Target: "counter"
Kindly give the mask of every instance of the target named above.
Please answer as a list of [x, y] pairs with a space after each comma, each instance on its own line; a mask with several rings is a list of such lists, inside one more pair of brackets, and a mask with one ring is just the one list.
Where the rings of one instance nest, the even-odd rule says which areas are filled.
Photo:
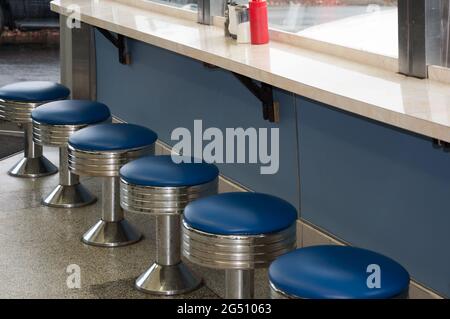
[[[178, 127], [194, 133], [195, 120], [202, 120], [203, 129], [216, 128], [223, 133], [228, 128], [279, 128], [279, 171], [273, 175], [260, 175], [260, 164], [218, 163], [222, 175], [254, 191], [269, 193], [284, 198], [298, 208], [300, 221], [348, 243], [380, 252], [397, 260], [409, 270], [415, 280], [443, 295], [450, 296], [450, 254], [448, 249], [450, 217], [446, 200], [450, 193], [450, 154], [433, 147], [432, 139], [450, 142], [450, 86], [438, 82], [404, 77], [395, 73], [275, 41], [263, 46], [238, 45], [224, 37], [221, 27], [199, 25], [187, 16], [172, 16], [133, 6], [143, 1], [133, 0], [126, 5], [123, 0], [54, 0], [52, 9], [66, 16], [71, 5], [79, 5], [81, 20], [88, 26], [95, 26], [126, 36], [132, 64], [119, 64], [117, 50], [100, 32], [96, 31], [90, 54], [96, 58], [89, 71], [84, 70], [85, 63], [72, 58], [72, 69], [79, 74], [76, 85], [87, 82], [90, 73], [95, 73], [94, 87], [97, 99], [110, 107], [114, 115], [126, 121], [148, 126], [158, 133], [160, 141], [173, 146], [172, 132]], [[280, 120], [278, 124], [262, 120], [261, 104], [230, 71], [273, 85], [274, 98], [280, 104]], [[64, 59], [88, 50], [88, 46], [76, 44]], [[205, 67], [205, 63], [219, 66], [213, 69]], [[84, 31], [72, 30], [73, 35]]]
[[450, 142], [450, 86], [433, 81], [408, 78], [401, 75], [318, 53], [282, 43], [273, 41], [268, 45], [259, 46], [239, 45], [223, 36], [223, 30], [219, 27], [201, 25], [189, 20], [165, 15], [110, 0], [54, 0], [51, 5], [53, 11], [63, 15], [68, 15], [75, 4], [79, 7], [81, 21], [158, 47], [238, 73], [325, 104], [394, 126], [441, 140]]

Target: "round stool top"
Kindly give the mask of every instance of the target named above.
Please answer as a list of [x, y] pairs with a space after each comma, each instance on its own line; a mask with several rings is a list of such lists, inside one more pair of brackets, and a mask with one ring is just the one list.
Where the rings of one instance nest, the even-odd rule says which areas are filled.
[[117, 124], [99, 124], [82, 129], [73, 134], [69, 139], [69, 144], [76, 149], [84, 151], [112, 151], [138, 149], [153, 145], [157, 139], [157, 134], [148, 128], [132, 124], [119, 123]]
[[[120, 175], [122, 179], [131, 184], [144, 186], [165, 187], [177, 187], [201, 185], [215, 180], [219, 174], [219, 170], [215, 165], [204, 163], [193, 163], [191, 158], [176, 156], [177, 161], [182, 163], [177, 164], [169, 154], [164, 156], [148, 156], [133, 161], [123, 166], [120, 171]], [[182, 162], [180, 160], [188, 161], [190, 162]]]
[[32, 119], [42, 124], [55, 125], [74, 125], [93, 124], [102, 122], [108, 120], [111, 116], [110, 112], [107, 106], [101, 103], [84, 100], [63, 100], [59, 101], [51, 102], [40, 106], [32, 111]]
[[29, 103], [37, 103], [65, 99], [70, 95], [70, 90], [64, 86], [58, 83], [43, 81], [27, 81], [25, 82], [19, 82], [7, 85], [0, 88], [0, 99], [7, 101], [11, 101]]
[[244, 192], [237, 192], [235, 193], [226, 193], [212, 196], [196, 200], [191, 203], [185, 208], [184, 215], [185, 222], [193, 228], [208, 233], [222, 235], [254, 235], [267, 234], [284, 230], [294, 224], [297, 218], [297, 211], [291, 204], [279, 198], [267, 194]]
[[[272, 284], [279, 290], [291, 296], [306, 299], [384, 299], [397, 297], [408, 289], [410, 277], [407, 271], [399, 264], [393, 260], [380, 254], [360, 248], [337, 246], [314, 246], [297, 250], [280, 257], [272, 263], [269, 269], [269, 277]], [[380, 288], [369, 288], [367, 283], [370, 275], [374, 273], [374, 269], [367, 269], [371, 265], [378, 265], [380, 272]]]

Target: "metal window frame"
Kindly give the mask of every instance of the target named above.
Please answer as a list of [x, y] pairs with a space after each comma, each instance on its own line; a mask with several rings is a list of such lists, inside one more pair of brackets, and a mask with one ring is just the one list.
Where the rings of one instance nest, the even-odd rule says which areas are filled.
[[450, 67], [450, 7], [449, 0], [398, 0], [398, 7], [399, 43], [399, 72], [405, 75], [421, 78], [428, 78], [428, 65], [437, 65], [445, 67]]
[[224, 14], [225, 6], [227, 2], [226, 0], [197, 0], [198, 10], [198, 23], [209, 25], [213, 24], [213, 16], [223, 16]]
[[[450, 0], [398, 0], [398, 24], [399, 56], [398, 60], [399, 68], [399, 73], [412, 77], [423, 78], [428, 78], [428, 65], [433, 64], [450, 68]], [[229, 2], [225, 0], [198, 0], [198, 23], [209, 25], [213, 23], [213, 16], [224, 16], [225, 5]]]
[[399, 52], [399, 72], [405, 75], [421, 78], [427, 78], [426, 49], [426, 13], [425, 15], [426, 0], [398, 0], [398, 18]]

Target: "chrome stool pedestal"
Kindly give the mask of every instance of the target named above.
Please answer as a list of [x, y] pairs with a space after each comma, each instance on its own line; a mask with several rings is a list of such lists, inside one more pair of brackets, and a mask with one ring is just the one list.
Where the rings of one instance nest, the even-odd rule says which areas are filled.
[[121, 206], [128, 211], [152, 215], [156, 217], [156, 242], [157, 252], [155, 262], [142, 274], [136, 280], [135, 287], [139, 290], [147, 293], [165, 295], [174, 295], [187, 293], [199, 287], [202, 281], [181, 261], [181, 216], [186, 205], [196, 199], [216, 194], [218, 190], [218, 179], [219, 171], [214, 165], [203, 163], [174, 163], [171, 156], [157, 156], [142, 158], [127, 164], [121, 170]]
[[[84, 186], [80, 184], [79, 176], [72, 173], [69, 169], [69, 161], [67, 144], [70, 136], [77, 131], [88, 125], [48, 125], [33, 121], [33, 131], [34, 141], [36, 145], [46, 145], [59, 147], [59, 184], [49, 195], [42, 199], [42, 204], [46, 206], [58, 208], [73, 208], [82, 207], [94, 203], [96, 199]], [[72, 101], [63, 101], [67, 103]]]
[[98, 124], [106, 121], [110, 121], [111, 117], [110, 112], [107, 106], [97, 102], [82, 100], [64, 100], [49, 103], [41, 106], [32, 112], [31, 116], [33, 121], [33, 138], [35, 143], [39, 145], [59, 147], [59, 162], [60, 166], [59, 181], [59, 185], [46, 197], [42, 201], [43, 205], [59, 208], [75, 208], [85, 206], [94, 203], [96, 199], [85, 187], [80, 184], [79, 176], [71, 172], [69, 166], [68, 141], [71, 135], [88, 126]]
[[227, 299], [254, 299], [254, 269], [239, 269], [233, 270], [228, 268], [225, 272], [225, 295]]
[[59, 170], [60, 170], [59, 183], [49, 195], [42, 199], [42, 204], [46, 206], [58, 208], [74, 208], [83, 207], [95, 203], [97, 199], [93, 194], [80, 183], [79, 176], [69, 171], [68, 164], [68, 151], [67, 146], [60, 147], [59, 154], [59, 161], [60, 165]]
[[70, 90], [64, 86], [57, 83], [42, 81], [26, 81], [7, 85], [0, 88], [0, 118], [17, 124], [23, 128], [25, 141], [24, 157], [8, 171], [8, 174], [15, 177], [34, 178], [55, 174], [58, 170], [50, 161], [43, 156], [42, 146], [35, 144], [33, 138], [33, 133], [31, 113], [35, 109], [48, 102], [66, 99], [70, 94]]
[[57, 167], [50, 162], [47, 158], [43, 156], [43, 150], [42, 146], [35, 143], [33, 139], [33, 127], [31, 117], [32, 110], [42, 104], [34, 103], [25, 103], [0, 100], [0, 117], [7, 121], [16, 123], [23, 128], [24, 134], [24, 157], [11, 168], [8, 172], [9, 175], [14, 177], [31, 178], [37, 178], [56, 174], [58, 171]]
[[148, 293], [167, 295], [173, 295], [182, 294], [194, 290], [200, 286], [201, 280], [193, 274], [181, 260], [180, 247], [181, 240], [180, 215], [171, 215], [163, 216], [161, 215], [156, 217], [157, 254], [155, 262], [150, 267], [150, 268], [138, 277], [135, 283], [135, 287], [139, 290]]
[[139, 241], [142, 236], [124, 217], [124, 213], [120, 205], [120, 181], [119, 177], [102, 177], [102, 218], [82, 236], [82, 240], [85, 244], [106, 247], [114, 247], [130, 245]]
[[89, 245], [104, 247], [118, 247], [132, 244], [139, 241], [143, 236], [124, 218], [124, 212], [120, 205], [120, 184], [119, 171], [122, 166], [128, 162], [143, 156], [154, 154], [154, 145], [158, 136], [152, 131], [144, 127], [130, 124], [100, 124], [83, 129], [72, 135], [69, 140], [69, 170], [75, 174], [82, 176], [93, 176], [102, 178], [102, 218], [82, 236], [82, 242]]

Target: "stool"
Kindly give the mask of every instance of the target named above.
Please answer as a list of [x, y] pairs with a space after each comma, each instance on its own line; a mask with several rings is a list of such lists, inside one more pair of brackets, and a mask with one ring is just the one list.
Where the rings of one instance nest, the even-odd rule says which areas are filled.
[[0, 88], [0, 118], [17, 124], [24, 129], [24, 158], [22, 159], [8, 171], [9, 175], [17, 177], [33, 178], [51, 175], [57, 173], [57, 168], [47, 159], [43, 155], [42, 146], [34, 144], [33, 137], [31, 111], [42, 104], [53, 101], [66, 99], [70, 94], [70, 90], [59, 84], [51, 82], [37, 81], [30, 82], [20, 82], [4, 86]]
[[263, 194], [242, 192], [244, 193], [227, 193], [213, 196], [192, 202], [185, 209], [184, 213], [182, 243], [182, 253], [189, 260], [198, 265], [218, 269], [225, 269], [226, 279], [226, 298], [233, 299], [239, 298], [243, 299], [254, 298], [254, 269], [268, 266], [275, 258], [288, 252], [295, 248], [296, 240], [296, 227], [297, 213], [295, 208], [287, 202], [274, 196]]
[[68, 150], [67, 145], [69, 137], [77, 131], [87, 126], [111, 120], [111, 115], [107, 106], [97, 102], [77, 100], [64, 100], [45, 104], [32, 111], [31, 116], [33, 120], [33, 134], [34, 142], [39, 145], [55, 146], [60, 148], [59, 152], [60, 164], [59, 184], [47, 197], [43, 198], [42, 203], [47, 206], [55, 207], [68, 208], [80, 207], [94, 203], [97, 199], [85, 188], [80, 184], [78, 175], [71, 173], [68, 168]]
[[[339, 246], [314, 246], [296, 250], [278, 258], [269, 266], [269, 275], [272, 299], [289, 299], [293, 298], [310, 299], [374, 299], [407, 298], [410, 278], [408, 273], [400, 264], [389, 258], [374, 252], [359, 248]], [[380, 272], [380, 287], [372, 287], [368, 284], [369, 276], [375, 271], [370, 267], [374, 265]]]
[[69, 139], [69, 168], [71, 172], [78, 175], [103, 177], [102, 194], [102, 218], [82, 236], [82, 240], [85, 244], [104, 247], [113, 247], [129, 245], [140, 240], [141, 236], [124, 218], [124, 214], [120, 204], [120, 185], [119, 170], [126, 163], [141, 156], [154, 154], [154, 144], [157, 139], [156, 133], [142, 126], [120, 123], [122, 124], [99, 124], [82, 129], [73, 134]]
[[156, 216], [157, 254], [155, 263], [135, 281], [135, 285], [138, 290], [149, 293], [169, 295], [182, 294], [193, 290], [198, 287], [201, 283], [181, 261], [180, 249], [181, 245], [181, 221], [180, 217], [186, 205], [190, 202], [199, 198], [215, 194], [218, 190], [218, 179], [219, 171], [215, 165], [203, 163], [192, 163], [191, 158], [175, 156], [157, 156], [140, 158], [127, 164], [120, 169], [121, 183], [121, 204], [124, 209], [130, 211], [149, 214]]

